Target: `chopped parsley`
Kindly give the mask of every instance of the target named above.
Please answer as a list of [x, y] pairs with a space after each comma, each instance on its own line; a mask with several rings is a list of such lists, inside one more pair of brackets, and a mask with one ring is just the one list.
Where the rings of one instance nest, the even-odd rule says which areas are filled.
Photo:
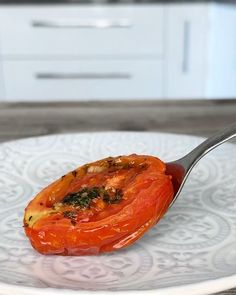
[[71, 193], [65, 197], [64, 198], [62, 201], [62, 203], [67, 205], [71, 205], [75, 207], [79, 207], [83, 209], [85, 208], [89, 208], [90, 204], [92, 200], [99, 197], [99, 189], [96, 187], [92, 187], [94, 188], [84, 188], [80, 190], [77, 192]]
[[95, 199], [100, 198], [105, 202], [108, 204], [115, 204], [120, 202], [122, 198], [123, 195], [121, 189], [105, 190], [104, 186], [100, 186], [102, 187], [83, 188], [80, 190], [76, 192], [71, 193], [64, 197], [61, 203], [67, 205], [72, 205], [73, 207], [77, 207], [81, 209], [86, 209], [90, 208], [91, 202]]

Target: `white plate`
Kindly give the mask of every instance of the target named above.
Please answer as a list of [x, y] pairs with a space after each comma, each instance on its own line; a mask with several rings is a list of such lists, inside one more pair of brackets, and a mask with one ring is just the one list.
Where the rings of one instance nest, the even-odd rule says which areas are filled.
[[100, 256], [78, 257], [43, 256], [33, 250], [23, 232], [22, 223], [24, 208], [35, 193], [53, 180], [81, 164], [112, 155], [135, 153], [156, 155], [166, 161], [176, 159], [185, 154], [203, 140], [200, 138], [173, 134], [109, 132], [105, 133], [74, 134], [34, 138], [5, 143], [0, 146], [0, 294], [11, 295], [15, 293], [19, 295], [28, 294], [64, 294], [67, 288], [66, 294], [93, 294], [92, 290], [99, 290], [101, 294], [113, 294], [113, 290], [120, 294], [134, 294], [139, 290], [141, 294], [160, 294], [177, 295], [209, 294], [236, 286], [236, 146], [232, 144], [225, 144], [202, 159], [192, 173], [180, 197], [161, 222], [133, 246], [115, 253]]

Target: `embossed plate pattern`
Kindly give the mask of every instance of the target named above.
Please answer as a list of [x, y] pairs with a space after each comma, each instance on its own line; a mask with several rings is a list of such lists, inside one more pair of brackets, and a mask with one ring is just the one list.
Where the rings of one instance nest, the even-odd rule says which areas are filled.
[[32, 249], [23, 232], [22, 223], [24, 209], [30, 199], [43, 187], [58, 177], [84, 163], [112, 155], [135, 153], [156, 155], [166, 162], [181, 157], [202, 141], [202, 138], [180, 135], [151, 133], [119, 132], [95, 133], [73, 134], [33, 138], [4, 143], [0, 147], [0, 294], [11, 295], [17, 292], [18, 295], [35, 294], [62, 294], [66, 288], [68, 294], [93, 294], [94, 289], [103, 294], [135, 294], [139, 289], [142, 294], [168, 294], [208, 294], [236, 286], [236, 146], [232, 144], [225, 144], [202, 159], [194, 169], [175, 205], [171, 208], [161, 222], [134, 245], [118, 252], [99, 256], [77, 257], [44, 256], [37, 253]]

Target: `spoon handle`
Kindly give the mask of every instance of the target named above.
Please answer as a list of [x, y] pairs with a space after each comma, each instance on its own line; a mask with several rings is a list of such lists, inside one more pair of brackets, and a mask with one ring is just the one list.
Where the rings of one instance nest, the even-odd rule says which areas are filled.
[[188, 154], [176, 162], [180, 163], [183, 167], [184, 167], [186, 172], [187, 172], [192, 169], [195, 164], [204, 156], [209, 152], [218, 146], [236, 136], [236, 123], [235, 123], [231, 125], [230, 125], [226, 128], [219, 132], [218, 132], [203, 142]]

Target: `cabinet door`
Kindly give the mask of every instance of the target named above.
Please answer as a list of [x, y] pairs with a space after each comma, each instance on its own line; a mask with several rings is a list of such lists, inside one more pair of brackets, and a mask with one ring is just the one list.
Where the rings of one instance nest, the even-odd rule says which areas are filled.
[[170, 4], [166, 6], [165, 30], [166, 42], [166, 57], [164, 70], [165, 72], [165, 82], [164, 89], [166, 98], [177, 98], [181, 99], [188, 98], [204, 98], [204, 83], [206, 76], [207, 45], [208, 31], [208, 24], [209, 4]]
[[1, 56], [0, 59], [0, 102], [4, 100], [4, 80], [3, 76], [2, 67]]

